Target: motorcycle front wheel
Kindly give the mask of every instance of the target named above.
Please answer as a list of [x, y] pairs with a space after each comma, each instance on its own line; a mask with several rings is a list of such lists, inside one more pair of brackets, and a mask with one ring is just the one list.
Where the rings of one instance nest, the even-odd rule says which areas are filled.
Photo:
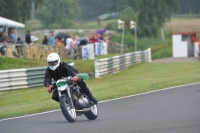
[[[77, 118], [76, 113], [76, 111], [73, 105], [73, 102], [71, 100], [72, 105], [72, 106], [69, 104], [68, 104], [70, 101], [71, 99], [67, 99], [66, 95], [62, 95], [60, 98], [60, 106], [61, 110], [67, 121], [71, 123], [76, 121], [76, 116]], [[67, 100], [68, 102], [68, 103], [66, 102]]]

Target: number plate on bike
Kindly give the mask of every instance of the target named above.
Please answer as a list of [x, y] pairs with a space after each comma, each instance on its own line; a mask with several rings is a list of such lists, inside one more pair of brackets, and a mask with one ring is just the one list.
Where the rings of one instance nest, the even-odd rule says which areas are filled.
[[65, 90], [67, 87], [66, 81], [62, 79], [61, 79], [57, 81], [56, 84], [58, 90], [61, 91]]

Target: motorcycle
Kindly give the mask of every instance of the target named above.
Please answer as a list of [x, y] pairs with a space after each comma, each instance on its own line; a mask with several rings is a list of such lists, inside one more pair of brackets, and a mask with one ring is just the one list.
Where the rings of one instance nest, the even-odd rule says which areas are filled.
[[81, 89], [71, 78], [72, 77], [68, 77], [64, 78], [57, 80], [57, 82], [53, 84], [52, 90], [57, 89], [58, 91], [60, 106], [62, 112], [67, 121], [71, 123], [76, 121], [77, 117], [77, 116], [81, 116], [83, 114], [90, 120], [95, 120], [98, 116], [98, 110], [97, 105], [92, 102], [87, 96], [86, 94], [80, 92], [80, 88]]

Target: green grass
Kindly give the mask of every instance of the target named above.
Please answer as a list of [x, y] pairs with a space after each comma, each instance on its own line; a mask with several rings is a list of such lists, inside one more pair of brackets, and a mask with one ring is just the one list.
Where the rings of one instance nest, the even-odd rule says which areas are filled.
[[1, 57], [0, 55], [0, 70], [14, 69], [25, 68], [36, 67], [36, 66], [38, 67], [47, 65], [47, 63], [43, 61], [30, 59], [19, 58], [15, 58]]
[[[15, 58], [1, 57], [0, 55], [0, 70], [16, 69], [25, 68], [40, 67], [47, 66], [47, 64], [46, 60], [27, 59], [21, 58]], [[86, 72], [87, 73], [93, 71], [94, 71], [94, 60], [71, 60], [61, 59], [61, 61], [68, 62], [73, 62], [75, 63], [75, 67], [79, 70], [80, 73]], [[107, 54], [109, 55], [96, 56], [95, 58], [97, 59], [113, 57], [114, 56], [118, 54]]]
[[[149, 91], [180, 85], [191, 83], [200, 82], [200, 65], [197, 61], [196, 63], [152, 63], [140, 64], [132, 66], [127, 69], [122, 71], [122, 72], [111, 75], [105, 76], [99, 79], [91, 79], [86, 82], [92, 92], [100, 101], [103, 100], [115, 98], [130, 95], [136, 94]], [[38, 87], [40, 88], [35, 88], [16, 90], [0, 92], [0, 108], [1, 106], [0, 115], [0, 119], [10, 117], [22, 115], [39, 112], [55, 109], [59, 109], [59, 104], [51, 99], [51, 95], [48, 94], [45, 87]]]
[[[99, 100], [103, 100], [115, 98], [150, 91], [164, 88], [173, 86], [186, 84], [191, 83], [199, 82], [200, 78], [200, 71], [199, 69], [200, 65], [197, 61], [196, 63], [151, 63], [135, 65], [121, 72], [98, 79], [93, 78], [87, 81], [86, 80], [87, 84], [93, 93]], [[16, 90], [0, 92], [0, 119], [22, 115], [50, 110], [59, 108], [59, 104], [51, 100], [51, 96], [46, 92], [46, 88], [42, 87], [34, 88]], [[152, 59], [167, 57], [171, 55], [171, 39], [166, 39], [166, 41], [163, 41], [156, 38], [154, 39], [150, 38], [142, 38], [140, 41], [138, 38], [138, 50], [143, 50], [149, 47], [153, 48], [152, 49]], [[32, 67], [47, 66], [46, 61], [34, 60], [19, 58], [12, 59], [10, 58], [0, 57], [0, 70], [14, 69], [23, 68], [28, 68]], [[63, 60], [66, 62], [74, 62], [76, 67], [80, 73], [82, 73], [94, 71], [94, 60]], [[96, 22], [87, 23], [86, 27], [83, 27], [77, 23], [77, 27], [86, 28], [89, 26], [91, 29], [96, 28]], [[108, 24], [105, 23], [112, 23], [117, 20], [109, 20], [101, 23], [103, 24], [99, 27], [104, 27]], [[113, 56], [117, 54], [110, 54], [105, 56], [97, 56], [96, 59], [103, 58], [107, 58]], [[133, 40], [130, 40], [131, 44], [134, 44]], [[120, 43], [121, 37], [118, 42]]]

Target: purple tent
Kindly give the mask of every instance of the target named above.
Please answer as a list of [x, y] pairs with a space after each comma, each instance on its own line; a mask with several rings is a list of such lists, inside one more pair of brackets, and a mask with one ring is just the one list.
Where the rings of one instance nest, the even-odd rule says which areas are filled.
[[95, 32], [98, 34], [105, 34], [103, 33], [107, 30], [104, 28], [100, 28], [102, 29], [99, 29]]

